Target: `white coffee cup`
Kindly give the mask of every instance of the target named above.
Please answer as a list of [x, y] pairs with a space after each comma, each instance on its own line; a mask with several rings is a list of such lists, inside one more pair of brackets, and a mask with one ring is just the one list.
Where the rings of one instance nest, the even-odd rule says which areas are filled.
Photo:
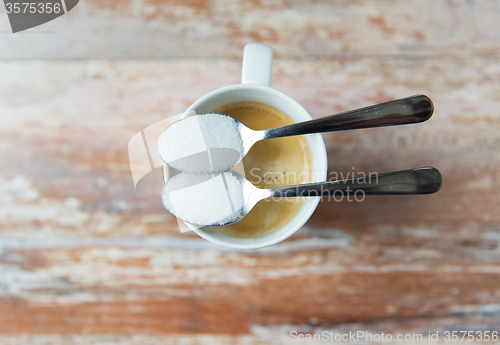
[[[260, 102], [274, 107], [285, 113], [296, 122], [306, 121], [312, 119], [309, 113], [295, 100], [283, 93], [270, 87], [273, 52], [271, 47], [263, 44], [251, 43], [245, 46], [243, 59], [242, 84], [230, 85], [217, 89], [203, 96], [192, 104], [187, 111], [194, 111], [198, 114], [209, 113], [219, 107], [233, 102], [246, 101]], [[290, 221], [280, 228], [274, 230], [254, 238], [236, 238], [218, 232], [216, 228], [206, 227], [198, 227], [187, 224], [193, 231], [206, 240], [228, 247], [239, 249], [253, 249], [265, 247], [283, 241], [302, 227], [311, 216], [319, 203], [321, 197], [309, 197], [298, 212]], [[311, 150], [313, 167], [312, 182], [321, 182], [326, 180], [327, 168], [327, 158], [324, 140], [320, 134], [311, 134], [306, 137]]]

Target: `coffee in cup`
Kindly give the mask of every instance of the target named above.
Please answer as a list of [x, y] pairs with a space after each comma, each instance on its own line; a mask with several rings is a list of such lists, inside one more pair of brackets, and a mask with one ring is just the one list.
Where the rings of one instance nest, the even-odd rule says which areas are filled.
[[[242, 161], [246, 179], [253, 183], [257, 188], [273, 188], [312, 182], [312, 164], [310, 147], [305, 137], [301, 136], [263, 140], [256, 143]], [[302, 198], [282, 198], [278, 200], [266, 199], [259, 202], [245, 218], [235, 224], [217, 227], [217, 231], [233, 237], [248, 238], [257, 237], [281, 227], [290, 221], [297, 213], [306, 201]], [[227, 104], [213, 110], [214, 113], [220, 113], [232, 116], [253, 130], [260, 130], [292, 124], [294, 122], [287, 114], [272, 106], [259, 102], [241, 101]]]

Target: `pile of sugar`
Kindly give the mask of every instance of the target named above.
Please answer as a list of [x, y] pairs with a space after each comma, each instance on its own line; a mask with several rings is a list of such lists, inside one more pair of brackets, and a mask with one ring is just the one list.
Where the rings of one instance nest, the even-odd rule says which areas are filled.
[[224, 172], [215, 176], [184, 173], [181, 173], [171, 178], [164, 186], [162, 190], [161, 198], [163, 206], [173, 215], [182, 220], [190, 223], [203, 226], [210, 225], [220, 225], [237, 220], [241, 212], [244, 201], [242, 185], [238, 179], [230, 172]]
[[239, 162], [243, 156], [243, 142], [235, 119], [229, 116], [221, 114], [202, 114], [188, 117], [174, 123], [162, 132], [158, 140], [158, 152], [163, 161], [173, 168], [184, 172], [201, 173], [208, 173], [228, 170]]

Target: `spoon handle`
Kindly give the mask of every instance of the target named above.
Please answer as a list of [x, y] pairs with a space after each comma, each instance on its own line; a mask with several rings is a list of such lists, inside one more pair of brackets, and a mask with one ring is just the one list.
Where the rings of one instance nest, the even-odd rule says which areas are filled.
[[432, 116], [434, 108], [431, 99], [424, 95], [416, 95], [409, 97], [400, 99], [380, 104], [324, 117], [317, 119], [265, 130], [264, 139], [325, 132], [348, 130], [377, 127], [409, 124], [423, 122], [427, 120]]
[[334, 197], [345, 195], [355, 195], [356, 192], [361, 195], [397, 195], [428, 194], [437, 192], [440, 188], [442, 183], [442, 177], [439, 171], [432, 167], [420, 168], [363, 177], [325, 182], [299, 185], [269, 189], [271, 198], [318, 196], [330, 195]]

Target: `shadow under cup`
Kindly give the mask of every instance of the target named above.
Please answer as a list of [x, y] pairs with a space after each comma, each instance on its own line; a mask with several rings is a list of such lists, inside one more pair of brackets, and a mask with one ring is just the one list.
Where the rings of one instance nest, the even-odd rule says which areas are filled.
[[[254, 102], [263, 103], [279, 110], [284, 113], [295, 122], [300, 122], [310, 120], [311, 116], [299, 103], [283, 93], [269, 87], [246, 84], [237, 84], [228, 86], [212, 91], [195, 102], [188, 110], [195, 110], [197, 114], [208, 113], [228, 104], [238, 102]], [[289, 221], [276, 228], [264, 233], [259, 233], [249, 238], [230, 236], [216, 227], [200, 227], [190, 226], [190, 228], [203, 238], [215, 243], [229, 247], [243, 249], [250, 249], [268, 246], [282, 241], [290, 236], [304, 224], [310, 217], [319, 203], [320, 197], [307, 197], [301, 207]], [[327, 170], [327, 159], [325, 145], [321, 134], [311, 134], [304, 136], [310, 149], [310, 161], [312, 165], [310, 182], [325, 182]], [[238, 222], [232, 226], [237, 226]]]

